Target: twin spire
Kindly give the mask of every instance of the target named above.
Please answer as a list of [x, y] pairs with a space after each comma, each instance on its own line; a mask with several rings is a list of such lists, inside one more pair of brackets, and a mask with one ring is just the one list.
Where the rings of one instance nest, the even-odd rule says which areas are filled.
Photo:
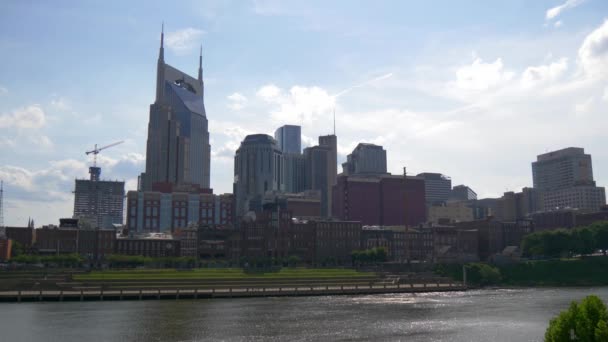
[[[159, 52], [159, 62], [164, 62], [164, 22], [162, 22], [161, 31], [160, 49]], [[200, 47], [199, 61], [198, 78], [199, 82], [202, 82], [202, 53], [202, 43]]]

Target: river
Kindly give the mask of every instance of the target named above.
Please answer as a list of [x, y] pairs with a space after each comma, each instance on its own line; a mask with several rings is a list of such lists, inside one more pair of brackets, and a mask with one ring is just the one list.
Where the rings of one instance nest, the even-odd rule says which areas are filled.
[[437, 293], [352, 296], [298, 297], [190, 300], [19, 303], [0, 304], [0, 341], [83, 341], [88, 342], [109, 341], [334, 341], [542, 341], [549, 319], [568, 306], [572, 300], [579, 300], [589, 294], [598, 294], [604, 301], [608, 301], [608, 287], [590, 288], [508, 289]]

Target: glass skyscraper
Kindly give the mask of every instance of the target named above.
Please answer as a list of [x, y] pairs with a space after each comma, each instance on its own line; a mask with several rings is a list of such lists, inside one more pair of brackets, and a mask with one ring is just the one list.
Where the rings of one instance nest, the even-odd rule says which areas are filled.
[[148, 129], [146, 164], [146, 170], [139, 182], [144, 190], [152, 190], [155, 184], [191, 184], [205, 189], [210, 188], [210, 151], [208, 125], [204, 103], [204, 83], [202, 77], [202, 48], [199, 58], [198, 78], [193, 77], [165, 63], [163, 42], [165, 34], [161, 33], [161, 43], [157, 67], [156, 101], [150, 106], [150, 113]]

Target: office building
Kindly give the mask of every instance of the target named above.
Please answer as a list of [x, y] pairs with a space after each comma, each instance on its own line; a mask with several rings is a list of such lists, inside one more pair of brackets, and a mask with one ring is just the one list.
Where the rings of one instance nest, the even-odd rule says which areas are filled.
[[426, 213], [424, 179], [410, 176], [405, 181], [403, 176], [386, 175], [349, 176], [340, 174], [337, 183], [333, 190], [333, 217], [347, 221], [360, 221], [364, 225], [402, 225], [406, 224], [410, 226], [426, 222]]
[[435, 224], [449, 224], [457, 222], [465, 222], [474, 220], [473, 209], [467, 205], [466, 201], [460, 201], [456, 202], [449, 202], [441, 205], [437, 205], [428, 207], [428, 222]]
[[304, 191], [306, 186], [306, 160], [304, 155], [300, 153], [299, 154], [289, 153], [283, 153], [283, 159], [284, 165], [283, 169], [284, 189], [285, 192], [294, 193], [298, 193]]
[[114, 224], [122, 224], [123, 220], [123, 207], [125, 191], [124, 188], [124, 181], [109, 181], [99, 180], [101, 169], [98, 167], [89, 167], [90, 176], [90, 180], [80, 179], [75, 180], [73, 219], [74, 218], [78, 219], [83, 227], [96, 228], [112, 228]]
[[302, 151], [301, 146], [301, 127], [294, 125], [284, 125], [276, 130], [274, 134], [275, 139], [279, 148], [284, 154], [288, 153], [293, 154], [301, 154]]
[[318, 190], [321, 194], [321, 217], [327, 217], [331, 215], [330, 208], [331, 195], [329, 173], [328, 171], [331, 167], [331, 156], [332, 152], [330, 148], [326, 146], [315, 146], [304, 149], [304, 154], [306, 162], [306, 174], [305, 172], [306, 186], [306, 190]]
[[343, 173], [346, 175], [373, 174], [387, 174], [387, 159], [386, 150], [384, 150], [382, 146], [366, 143], [359, 143], [352, 153], [347, 156], [347, 161], [342, 164], [343, 168]]
[[200, 192], [171, 192], [165, 193], [157, 191], [128, 191], [127, 196], [127, 218], [126, 227], [130, 233], [150, 233], [155, 232], [170, 233], [179, 229], [183, 230], [193, 225], [197, 227], [201, 225], [232, 226], [234, 219], [233, 198], [232, 194], [215, 195], [210, 193]]
[[570, 147], [560, 150], [546, 153], [537, 156], [537, 161], [532, 163], [533, 183], [533, 187], [541, 191], [561, 189], [568, 188], [579, 185], [595, 185], [593, 178], [591, 155], [585, 154], [583, 148]]
[[333, 186], [337, 184], [337, 136], [334, 134], [330, 134], [332, 135], [319, 136], [319, 146], [326, 147], [329, 149], [327, 171], [327, 199], [328, 197], [327, 206], [327, 212], [330, 216], [332, 212], [332, 190]]
[[422, 178], [423, 178], [425, 182], [425, 194], [427, 205], [439, 205], [444, 203], [448, 200], [452, 186], [450, 178], [444, 175], [437, 173], [421, 173], [416, 176]]
[[154, 103], [150, 107], [145, 171], [140, 178], [141, 189], [147, 191], [153, 190], [154, 185], [158, 183], [166, 183], [179, 184], [183, 183], [196, 184], [202, 188], [210, 188], [210, 151], [208, 125], [204, 102], [204, 88], [202, 64], [202, 49], [199, 58], [198, 78], [196, 78], [165, 63], [163, 41], [165, 35], [161, 32], [161, 42], [157, 65], [156, 98]]
[[605, 189], [601, 187], [597, 187], [593, 176], [591, 155], [585, 153], [583, 148], [570, 147], [559, 150], [538, 155], [536, 161], [532, 163], [532, 168], [534, 189], [540, 193], [540, 199], [536, 206], [545, 211], [556, 210], [560, 208], [575, 208], [590, 211], [596, 211], [606, 204]]
[[477, 194], [469, 187], [465, 185], [458, 185], [453, 187], [450, 193], [449, 200], [452, 201], [459, 201], [476, 200], [477, 198]]
[[272, 137], [264, 134], [255, 134], [246, 136], [235, 155], [234, 170], [234, 194], [236, 198], [236, 217], [240, 218], [249, 211], [260, 211], [261, 209], [263, 195], [268, 191], [283, 191], [284, 187], [283, 178], [283, 157], [281, 151]]

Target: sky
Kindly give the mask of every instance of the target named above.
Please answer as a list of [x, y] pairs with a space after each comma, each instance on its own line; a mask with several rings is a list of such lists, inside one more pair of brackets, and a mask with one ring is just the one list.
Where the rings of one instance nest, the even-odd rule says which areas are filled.
[[532, 185], [531, 163], [538, 154], [571, 146], [582, 147], [592, 155], [595, 180], [599, 186], [608, 186], [608, 2], [603, 0], [419, 1], [208, 1], [162, 1], [1, 1], [0, 8], [0, 177], [4, 182], [4, 220], [6, 225], [25, 225], [31, 216], [39, 227], [72, 215], [74, 178], [87, 178], [92, 159], [84, 153], [95, 146], [125, 141], [98, 154], [103, 179], [125, 180], [127, 190], [136, 190], [137, 175], [144, 170], [149, 106], [154, 101], [156, 72], [161, 23], [165, 24], [165, 62], [197, 76], [199, 46], [203, 45], [205, 99], [212, 153], [210, 182], [215, 193], [232, 192], [234, 153], [247, 133], [272, 133], [283, 124], [302, 124], [303, 146], [315, 145], [318, 136], [332, 133], [335, 109], [340, 164], [359, 142], [378, 143], [386, 148], [389, 172], [400, 174], [405, 165], [409, 173], [438, 172], [451, 177], [453, 185], [467, 184], [481, 197], [494, 197]]

